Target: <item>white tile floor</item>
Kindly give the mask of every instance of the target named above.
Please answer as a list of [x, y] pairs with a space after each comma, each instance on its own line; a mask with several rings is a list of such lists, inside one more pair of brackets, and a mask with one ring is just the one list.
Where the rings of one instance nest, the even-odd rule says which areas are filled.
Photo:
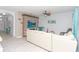
[[1, 35], [3, 39], [2, 44], [4, 53], [5, 52], [48, 52], [44, 50], [28, 42], [27, 42], [25, 38], [19, 38], [21, 39], [15, 38], [14, 38], [11, 36], [7, 35], [4, 33], [0, 33], [0, 35]]

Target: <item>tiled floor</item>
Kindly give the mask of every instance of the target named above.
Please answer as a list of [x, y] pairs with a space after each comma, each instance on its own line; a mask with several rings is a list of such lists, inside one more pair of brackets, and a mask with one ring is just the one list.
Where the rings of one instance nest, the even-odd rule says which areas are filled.
[[3, 39], [2, 44], [4, 53], [5, 52], [48, 52], [36, 46], [31, 44], [32, 43], [27, 42], [25, 38], [22, 38], [18, 39], [20, 38], [15, 38], [9, 35], [6, 35], [6, 33], [0, 32], [0, 37], [1, 35]]

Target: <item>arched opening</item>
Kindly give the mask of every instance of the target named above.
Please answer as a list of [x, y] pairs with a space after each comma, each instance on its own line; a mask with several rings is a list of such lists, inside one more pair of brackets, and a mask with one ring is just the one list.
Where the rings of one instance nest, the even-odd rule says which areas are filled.
[[13, 15], [9, 14], [11, 13], [1, 12], [0, 15], [0, 33], [5, 33], [13, 36]]

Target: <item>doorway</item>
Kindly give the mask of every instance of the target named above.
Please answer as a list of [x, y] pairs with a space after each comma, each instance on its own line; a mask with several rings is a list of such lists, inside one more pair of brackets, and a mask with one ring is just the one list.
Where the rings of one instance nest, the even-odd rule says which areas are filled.
[[5, 32], [5, 33], [13, 36], [13, 16], [11, 14], [7, 13], [0, 13], [0, 32]]

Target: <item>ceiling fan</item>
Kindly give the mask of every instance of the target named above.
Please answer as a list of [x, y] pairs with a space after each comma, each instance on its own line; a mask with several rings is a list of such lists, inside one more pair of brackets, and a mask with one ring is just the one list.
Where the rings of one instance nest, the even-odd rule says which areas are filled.
[[52, 14], [46, 10], [42, 13], [46, 16], [50, 16]]

